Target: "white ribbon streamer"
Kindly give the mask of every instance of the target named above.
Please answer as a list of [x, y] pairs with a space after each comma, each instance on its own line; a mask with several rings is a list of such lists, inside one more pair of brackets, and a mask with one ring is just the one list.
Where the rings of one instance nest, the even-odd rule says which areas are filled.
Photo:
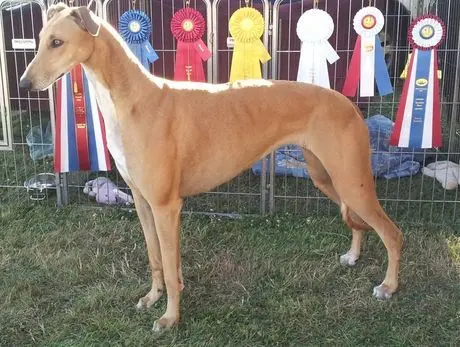
[[360, 97], [367, 97], [374, 96], [374, 90], [375, 68], [375, 37], [367, 36], [363, 36], [361, 39], [361, 55], [360, 74], [361, 78], [360, 89]]

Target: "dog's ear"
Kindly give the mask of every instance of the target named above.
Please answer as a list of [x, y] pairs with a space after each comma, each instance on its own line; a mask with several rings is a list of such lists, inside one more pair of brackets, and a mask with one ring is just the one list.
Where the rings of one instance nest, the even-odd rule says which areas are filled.
[[48, 10], [47, 11], [47, 19], [48, 21], [58, 13], [67, 8], [69, 7], [64, 3], [57, 3], [57, 4], [50, 6]]
[[100, 26], [100, 24], [96, 23], [96, 22], [91, 15], [90, 11], [86, 6], [82, 6], [76, 8], [72, 10], [70, 14], [74, 19], [79, 26], [84, 30], [85, 30], [93, 36], [97, 36], [99, 32]]

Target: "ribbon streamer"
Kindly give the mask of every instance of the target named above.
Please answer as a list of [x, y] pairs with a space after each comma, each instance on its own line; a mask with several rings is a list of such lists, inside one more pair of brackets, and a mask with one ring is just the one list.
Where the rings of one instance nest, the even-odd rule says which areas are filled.
[[264, 19], [261, 13], [253, 8], [249, 7], [244, 7], [235, 11], [231, 17], [229, 23], [229, 31], [235, 42], [231, 67], [230, 82], [247, 79], [258, 79], [262, 78], [260, 63], [265, 63], [271, 59], [271, 57], [260, 38], [264, 32]]
[[144, 12], [136, 10], [129, 10], [120, 17], [119, 24], [119, 31], [121, 36], [127, 43], [129, 47], [145, 68], [149, 71], [149, 63], [153, 63], [160, 58], [153, 48], [149, 40], [152, 30], [151, 22], [148, 16]]
[[[408, 56], [408, 58], [404, 69], [400, 76], [401, 79], [405, 79], [407, 78], [407, 74], [410, 60], [411, 59], [412, 53], [409, 53]], [[442, 78], [442, 76], [443, 74], [441, 69], [438, 69], [437, 73], [437, 77], [440, 81]]]
[[174, 80], [183, 81], [188, 81], [205, 82], [205, 76], [203, 66], [203, 61], [207, 61], [211, 56], [211, 52], [201, 38], [205, 31], [206, 24], [204, 19], [200, 12], [189, 7], [185, 7], [175, 13], [171, 21], [171, 30], [178, 43], [177, 45], [176, 60], [174, 75]]
[[355, 16], [353, 22], [354, 28], [358, 35], [355, 45], [348, 72], [342, 91], [343, 94], [350, 97], [354, 97], [357, 93], [358, 85], [360, 86], [360, 97], [369, 97], [374, 96], [374, 79], [377, 86], [378, 91], [381, 96], [393, 93], [393, 91], [380, 40], [378, 36], [384, 25], [384, 17], [381, 11], [377, 7], [368, 6], [358, 11]]
[[56, 112], [56, 130], [54, 171], [58, 173], [78, 171], [111, 171], [111, 165], [106, 140], [105, 128], [102, 116], [97, 105], [95, 90], [87, 78], [81, 65], [77, 65], [73, 70], [62, 77], [57, 83]]
[[409, 40], [413, 49], [410, 58], [400, 103], [398, 109], [394, 129], [390, 141], [390, 145], [408, 148], [436, 148], [442, 145], [440, 102], [437, 56], [437, 49], [444, 39], [445, 33], [445, 26], [440, 18], [430, 15], [418, 17], [413, 21], [409, 29]]
[[329, 74], [328, 70], [327, 61], [331, 64], [335, 63], [340, 58], [328, 41], [334, 30], [334, 23], [332, 17], [325, 11], [318, 9], [312, 9], [303, 13], [298, 22], [296, 31], [299, 38], [302, 42], [297, 81], [315, 84], [326, 88], [330, 88]]

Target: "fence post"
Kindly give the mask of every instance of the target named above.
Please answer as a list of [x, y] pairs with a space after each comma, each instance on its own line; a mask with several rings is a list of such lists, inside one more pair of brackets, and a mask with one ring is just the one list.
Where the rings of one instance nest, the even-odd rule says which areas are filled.
[[[449, 142], [448, 151], [451, 152], [455, 145], [455, 140], [456, 136], [460, 136], [460, 133], [457, 133], [456, 126], [456, 121], [459, 116], [460, 90], [460, 57], [460, 24], [459, 26], [458, 39], [456, 56], [455, 73], [455, 77], [454, 81], [456, 81], [454, 88], [453, 99], [452, 114], [450, 127]], [[458, 149], [454, 150], [457, 151]]]

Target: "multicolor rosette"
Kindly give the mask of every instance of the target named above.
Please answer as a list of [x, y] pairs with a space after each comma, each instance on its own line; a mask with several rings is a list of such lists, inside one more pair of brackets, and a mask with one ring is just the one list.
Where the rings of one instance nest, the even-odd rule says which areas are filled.
[[271, 57], [260, 38], [264, 32], [264, 19], [261, 13], [255, 9], [250, 7], [243, 7], [234, 12], [229, 21], [229, 31], [235, 42], [231, 67], [230, 82], [246, 79], [258, 79], [262, 78], [260, 63], [266, 63]]
[[445, 34], [445, 25], [441, 19], [432, 15], [426, 15], [415, 19], [409, 29], [409, 40], [413, 50], [409, 62], [406, 79], [404, 84], [403, 91], [398, 109], [394, 129], [390, 141], [391, 145], [408, 148], [434, 148], [442, 146], [440, 103], [439, 82], [437, 74], [438, 68], [436, 50], [443, 41]]
[[326, 12], [316, 8], [304, 12], [298, 21], [296, 31], [299, 38], [302, 41], [297, 81], [315, 84], [326, 88], [330, 88], [329, 74], [328, 70], [327, 61], [331, 64], [335, 63], [340, 58], [328, 41], [334, 30], [334, 23], [332, 17]]
[[119, 31], [122, 37], [128, 44], [131, 50], [136, 56], [144, 67], [149, 71], [149, 63], [153, 63], [159, 58], [157, 54], [150, 43], [150, 37], [152, 30], [151, 22], [148, 16], [144, 12], [136, 10], [129, 10], [120, 17], [119, 24]]
[[381, 96], [391, 94], [393, 90], [390, 79], [384, 56], [384, 52], [378, 35], [384, 27], [384, 17], [381, 11], [377, 7], [369, 6], [363, 8], [357, 12], [354, 18], [353, 25], [355, 30], [358, 35], [347, 75], [342, 91], [344, 95], [351, 97], [356, 95], [359, 83], [361, 97], [369, 97], [374, 96], [374, 80], [377, 85], [378, 91]]
[[205, 82], [205, 76], [203, 66], [203, 61], [207, 61], [211, 56], [211, 52], [201, 38], [205, 32], [206, 26], [205, 20], [199, 11], [189, 7], [185, 7], [175, 13], [171, 21], [171, 31], [178, 42], [177, 47], [174, 79], [181, 81], [190, 81]]

